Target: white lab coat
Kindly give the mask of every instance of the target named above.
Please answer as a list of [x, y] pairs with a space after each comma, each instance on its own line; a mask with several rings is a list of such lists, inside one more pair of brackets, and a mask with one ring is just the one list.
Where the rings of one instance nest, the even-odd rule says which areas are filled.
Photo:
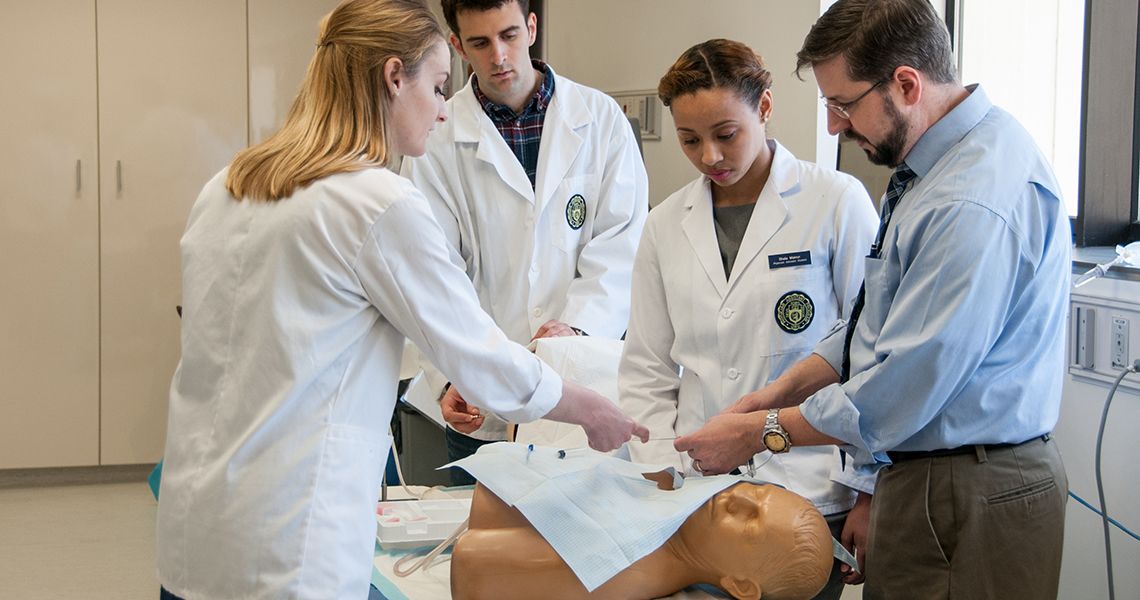
[[368, 594], [376, 526], [375, 505], [390, 441], [387, 430], [394, 404], [399, 363], [405, 335], [469, 393], [466, 399], [524, 422], [540, 417], [556, 405], [561, 393], [561, 378], [524, 348], [510, 342], [483, 311], [465, 274], [452, 263], [445, 240], [421, 195], [408, 181], [382, 168], [328, 176], [275, 203], [234, 202], [224, 187], [225, 170], [206, 185], [192, 211], [182, 242], [183, 298], [182, 358], [173, 380], [157, 530], [159, 582], [171, 592], [186, 598], [365, 598]]
[[[876, 234], [878, 218], [864, 187], [852, 177], [799, 160], [773, 141], [775, 152], [769, 178], [758, 199], [729, 278], [725, 274], [715, 232], [709, 179], [701, 177], [679, 190], [651, 212], [635, 263], [631, 322], [619, 374], [620, 404], [625, 412], [648, 427], [654, 442], [629, 445], [633, 461], [689, 466], [673, 448], [672, 438], [693, 432], [745, 393], [761, 388], [794, 363], [808, 356], [817, 342], [850, 311], [863, 279], [863, 260]], [[832, 475], [858, 488], [869, 489], [873, 482], [857, 480], [853, 473], [841, 471], [834, 447], [793, 447], [790, 453], [776, 456], [766, 453], [755, 456], [759, 478], [781, 484], [813, 501], [825, 515], [849, 509], [855, 499], [853, 490], [830, 482]], [[806, 293], [814, 305], [814, 317], [804, 330], [792, 334], [776, 324], [777, 302], [788, 292]], [[809, 251], [811, 264], [770, 269], [769, 256]]]
[[[512, 340], [525, 345], [542, 325], [553, 318], [597, 337], [618, 338], [627, 330], [632, 265], [648, 209], [648, 180], [630, 124], [612, 97], [556, 75], [553, 96], [544, 120], [534, 188], [524, 169], [476, 98], [471, 81], [448, 101], [449, 120], [431, 133], [425, 155], [404, 160], [401, 171], [425, 194], [455, 253], [452, 258], [466, 270], [478, 293], [481, 305]], [[489, 413], [482, 427], [470, 436], [486, 440], [505, 440], [506, 422]], [[585, 214], [578, 228], [572, 228], [571, 203], [576, 196], [584, 200]]]
[[[401, 171], [422, 191], [477, 290], [482, 305], [514, 342], [527, 343], [541, 325], [554, 318], [593, 335], [617, 339], [627, 330], [632, 263], [648, 210], [648, 181], [631, 127], [614, 100], [600, 92], [556, 75], [553, 97], [545, 116], [534, 189], [520, 163], [480, 105], [470, 82], [448, 101], [450, 119], [431, 134], [425, 156], [405, 159]], [[576, 195], [585, 201], [584, 222], [575, 230], [567, 208]]]

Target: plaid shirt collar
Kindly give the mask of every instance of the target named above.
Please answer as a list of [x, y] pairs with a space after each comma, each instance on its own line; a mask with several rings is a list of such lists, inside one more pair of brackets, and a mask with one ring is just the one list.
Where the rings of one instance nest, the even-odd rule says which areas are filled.
[[544, 75], [542, 83], [528, 104], [524, 106], [522, 112], [517, 114], [508, 106], [496, 103], [487, 97], [481, 90], [478, 84], [478, 77], [472, 78], [472, 87], [476, 97], [486, 114], [497, 124], [516, 121], [521, 118], [543, 114], [551, 101], [554, 91], [554, 74], [551, 68], [541, 60], [532, 59], [532, 66], [536, 69], [542, 71]]

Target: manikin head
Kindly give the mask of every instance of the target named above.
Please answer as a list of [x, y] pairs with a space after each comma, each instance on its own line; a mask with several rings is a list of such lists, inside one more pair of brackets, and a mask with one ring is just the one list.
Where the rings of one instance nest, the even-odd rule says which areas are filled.
[[717, 580], [709, 581], [741, 599], [809, 598], [827, 582], [833, 563], [830, 532], [824, 518], [806, 499], [777, 486], [742, 482], [719, 493], [686, 520], [675, 539], [680, 555], [692, 562], [695, 569], [711, 574]]

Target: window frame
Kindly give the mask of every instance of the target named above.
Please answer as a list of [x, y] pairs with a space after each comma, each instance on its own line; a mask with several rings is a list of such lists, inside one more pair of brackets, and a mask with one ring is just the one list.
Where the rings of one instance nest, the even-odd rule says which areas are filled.
[[[1078, 214], [1073, 225], [1076, 246], [1109, 246], [1140, 239], [1140, 227], [1137, 223], [1137, 201], [1140, 184], [1140, 0], [1124, 0], [1117, 2], [1100, 2], [1086, 0], [1085, 15], [1084, 71], [1082, 77], [1082, 100], [1080, 166]], [[1088, 156], [1102, 157], [1091, 164]], [[1130, 48], [1133, 52], [1119, 52], [1120, 48]]]

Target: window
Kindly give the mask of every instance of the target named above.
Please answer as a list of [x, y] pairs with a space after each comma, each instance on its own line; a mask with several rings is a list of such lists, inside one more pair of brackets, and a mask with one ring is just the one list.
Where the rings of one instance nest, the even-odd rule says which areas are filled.
[[959, 16], [958, 59], [962, 83], [981, 82], [994, 103], [1013, 114], [1035, 139], [1039, 147], [1052, 164], [1070, 216], [1077, 216], [1079, 195], [1081, 108], [1085, 0], [961, 0]]
[[994, 102], [1013, 113], [1030, 132], [1053, 165], [1073, 224], [1076, 243], [1081, 246], [1105, 246], [1140, 238], [1137, 222], [1140, 176], [1140, 0], [1101, 1], [1069, 0], [947, 0], [947, 21], [953, 36], [963, 83], [982, 81]]

